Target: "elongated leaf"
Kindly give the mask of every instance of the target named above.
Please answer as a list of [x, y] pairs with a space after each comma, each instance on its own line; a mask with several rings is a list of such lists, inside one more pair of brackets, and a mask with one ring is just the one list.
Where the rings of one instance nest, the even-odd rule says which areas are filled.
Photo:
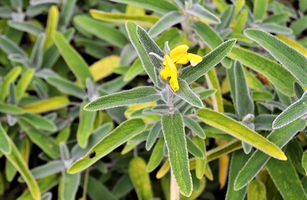
[[147, 172], [151, 172], [158, 167], [163, 158], [163, 151], [164, 143], [164, 139], [163, 137], [159, 139], [154, 148], [152, 152], [148, 163], [146, 169]]
[[0, 103], [0, 112], [4, 113], [11, 114], [19, 115], [24, 113], [22, 109], [16, 106], [9, 104]]
[[111, 0], [111, 1], [120, 3], [129, 4], [137, 6], [148, 9], [149, 10], [155, 11], [163, 14], [169, 11], [176, 10], [178, 10], [178, 8], [173, 4], [167, 1], [163, 0], [158, 0], [154, 1], [148, 0]]
[[24, 119], [21, 116], [18, 120], [18, 122], [21, 127], [27, 134], [33, 143], [34, 143], [38, 146], [49, 156], [54, 159], [57, 159], [59, 156], [60, 150], [59, 152], [59, 147], [55, 140], [50, 136], [49, 136], [45, 133], [39, 131]]
[[146, 170], [146, 164], [144, 160], [140, 157], [135, 157], [130, 161], [128, 171], [130, 179], [134, 187], [139, 198], [143, 200], [150, 200], [154, 197], [153, 196], [149, 175]]
[[[14, 166], [24, 179], [28, 187], [33, 199], [38, 200], [40, 199], [41, 193], [37, 183], [30, 171], [26, 163], [22, 157], [22, 156], [15, 145], [11, 139], [8, 136], [6, 137], [9, 141], [9, 145], [11, 148], [11, 152], [8, 154], [2, 151], [2, 148], [0, 149], [5, 156]], [[6, 134], [5, 132], [2, 133]]]
[[221, 23], [220, 19], [208, 10], [202, 6], [198, 4], [194, 4], [191, 9], [185, 11], [190, 14], [198, 17], [205, 20], [215, 24], [217, 24]]
[[248, 50], [244, 49], [240, 47], [234, 47], [230, 53], [228, 55], [231, 59], [235, 60], [237, 59], [241, 61], [243, 65], [244, 65], [264, 75], [279, 91], [288, 96], [292, 96], [294, 95], [293, 88], [293, 84], [296, 80], [291, 73], [286, 70], [282, 66], [275, 62]]
[[302, 165], [305, 171], [305, 174], [307, 174], [307, 151], [304, 151], [302, 158]]
[[202, 120], [208, 124], [217, 128], [253, 146], [273, 157], [281, 160], [285, 160], [287, 159], [283, 152], [274, 144], [263, 137], [257, 133], [251, 130], [245, 126], [234, 120], [220, 113], [213, 111], [209, 109], [201, 109], [198, 113], [198, 118]]
[[[97, 180], [94, 178], [90, 176], [89, 178], [88, 176], [87, 191], [89, 196], [94, 200], [98, 200], [102, 198], [106, 200], [116, 200], [116, 199], [113, 195], [108, 189], [108, 188], [104, 186], [101, 182], [102, 181]], [[81, 181], [81, 183], [84, 189], [84, 178], [82, 178]]]
[[222, 96], [221, 89], [217, 75], [217, 74], [214, 68], [210, 69], [206, 75], [205, 73], [205, 77], [208, 83], [209, 90], [210, 89], [214, 89], [217, 91], [211, 96], [213, 109], [220, 112], [224, 112], [223, 100]]
[[53, 6], [50, 7], [48, 14], [48, 16], [46, 28], [46, 36], [44, 44], [44, 50], [46, 50], [53, 42], [53, 35], [56, 30], [58, 24], [59, 16], [59, 11], [57, 7], [53, 5]]
[[[262, 152], [258, 150], [256, 150], [240, 171], [235, 181], [235, 187], [234, 185], [235, 190], [239, 189], [245, 186], [254, 178], [267, 162], [270, 158], [269, 156]], [[273, 131], [268, 135], [267, 139], [269, 140], [281, 148], [286, 144], [287, 144], [292, 137], [299, 131], [304, 129], [306, 127], [307, 123], [306, 121], [302, 120], [298, 120], [296, 121], [291, 123], [287, 125], [280, 129], [277, 129]]]
[[91, 112], [83, 110], [83, 108], [87, 102], [83, 102], [80, 107], [79, 116], [79, 123], [77, 133], [77, 141], [78, 143], [81, 148], [85, 148], [88, 144], [88, 140], [93, 128], [94, 122], [96, 116], [96, 112]]
[[9, 88], [10, 83], [14, 83], [17, 78], [21, 72], [21, 67], [14, 67], [5, 77], [1, 86], [0, 91], [0, 101], [4, 101], [7, 96]]
[[151, 15], [136, 15], [124, 13], [109, 13], [97, 10], [90, 10], [90, 13], [92, 17], [99, 20], [108, 21], [119, 23], [124, 23], [129, 20], [130, 21], [136, 22], [138, 24], [143, 27], [150, 27], [158, 21], [159, 19], [158, 17]]
[[[215, 30], [207, 24], [203, 22], [199, 21], [197, 21], [193, 26], [192, 24], [192, 28], [199, 37], [212, 49], [216, 48], [223, 43], [223, 39], [219, 36], [219, 34], [215, 32]], [[224, 67], [229, 68], [232, 66], [231, 61], [229, 58], [225, 58], [220, 62], [222, 63]]]
[[180, 80], [179, 83], [179, 90], [176, 92], [172, 91], [175, 95], [182, 99], [191, 105], [196, 107], [201, 108], [204, 106], [201, 100], [198, 95], [195, 94], [190, 88], [187, 82], [183, 80]]
[[[217, 24], [215, 27], [215, 28], [217, 32], [221, 32], [223, 29], [227, 29], [233, 20], [233, 19], [235, 15], [235, 9], [236, 9], [235, 5], [228, 5], [223, 11], [220, 16], [220, 19], [221, 23]], [[221, 40], [220, 44], [222, 42]]]
[[246, 194], [247, 187], [246, 189], [246, 187], [239, 190], [240, 191], [235, 191], [234, 189], [234, 185], [235, 179], [241, 169], [244, 165], [248, 159], [249, 156], [244, 153], [244, 151], [240, 150], [233, 152], [233, 154], [231, 160], [229, 172], [229, 176], [227, 190], [226, 196], [225, 200], [243, 200]]
[[79, 80], [81, 81], [82, 85], [86, 85], [85, 80], [86, 82], [86, 77], [93, 81], [93, 77], [90, 72], [87, 64], [84, 60], [78, 53], [77, 51], [73, 49], [61, 33], [57, 32], [53, 32], [53, 38], [54, 42], [59, 50], [66, 63], [70, 69], [78, 79]]
[[279, 115], [276, 118], [273, 122], [273, 129], [277, 129], [282, 127], [290, 123], [303, 116], [307, 113], [306, 102], [307, 104], [307, 92], [304, 92], [304, 93], [300, 99], [292, 104], [288, 107]]
[[59, 17], [58, 26], [59, 30], [61, 30], [65, 28], [68, 25], [71, 18], [72, 17], [76, 2], [78, 2], [75, 0], [67, 0], [64, 4], [61, 9], [61, 12]]
[[132, 22], [127, 22], [126, 25], [126, 30], [127, 30], [130, 41], [134, 47], [137, 52], [139, 57], [146, 72], [155, 85], [158, 83], [156, 75], [153, 64], [151, 62], [148, 57], [146, 52], [142, 45], [139, 41], [139, 40], [136, 30], [137, 32], [137, 24], [136, 24]]
[[248, 15], [248, 10], [246, 9], [244, 9], [238, 17], [236, 24], [234, 28], [233, 33], [241, 33], [244, 28]]
[[43, 59], [43, 47], [45, 36], [44, 32], [43, 34], [42, 32], [37, 38], [37, 39], [34, 45], [31, 53], [30, 62], [32, 63], [32, 67], [36, 69], [39, 69], [41, 67]]
[[235, 87], [235, 103], [236, 111], [239, 117], [242, 119], [248, 114], [253, 114], [254, 112], [254, 104], [252, 99], [250, 93], [247, 83], [243, 67], [241, 63], [241, 62], [236, 60], [233, 67], [234, 67]]
[[[143, 121], [143, 120], [135, 118], [135, 119], [128, 120], [124, 122], [120, 125], [107, 136], [93, 147], [91, 149], [85, 156], [81, 158], [73, 164], [72, 164], [68, 170], [68, 173], [72, 173], [70, 174], [76, 173], [83, 170], [87, 168], [119, 146], [128, 140], [140, 133], [144, 130], [146, 126]], [[94, 156], [90, 158], [88, 157], [93, 154], [94, 154]]]
[[186, 137], [187, 145], [188, 152], [192, 154], [193, 155], [198, 158], [203, 158], [201, 159], [205, 158], [205, 154], [204, 153], [189, 137]]
[[128, 42], [127, 38], [120, 32], [117, 30], [100, 22], [99, 21], [84, 15], [79, 15], [73, 18], [74, 22], [74, 23], [78, 25], [81, 28], [101, 39], [106, 41], [118, 47], [124, 47]]
[[274, 23], [265, 23], [261, 24], [258, 28], [261, 30], [272, 33], [279, 34], [289, 35], [292, 34], [292, 30], [291, 29], [281, 25]]
[[183, 117], [184, 122], [185, 126], [186, 126], [191, 130], [198, 136], [203, 139], [207, 138], [206, 137], [205, 133], [201, 126], [199, 124], [189, 117]]
[[3, 128], [1, 124], [0, 125], [0, 151], [6, 154], [10, 154], [11, 151], [10, 140], [8, 136]]
[[158, 122], [154, 124], [152, 128], [151, 128], [146, 140], [146, 149], [147, 151], [151, 149], [151, 148], [154, 144], [158, 137], [160, 133], [162, 126], [160, 121], [158, 121]]
[[47, 119], [39, 115], [34, 114], [30, 113], [26, 113], [22, 115], [25, 119], [35, 127], [39, 129], [40, 129], [48, 131], [56, 131], [57, 129], [56, 125], [54, 123]]
[[76, 194], [79, 186], [80, 178], [80, 173], [74, 174], [70, 174], [65, 171], [61, 174], [63, 174], [63, 178], [61, 180], [62, 183], [59, 183], [62, 185], [61, 192], [61, 199], [66, 200], [72, 200], [76, 199]]
[[128, 175], [129, 174], [125, 174], [120, 177], [120, 178], [116, 183], [112, 190], [112, 194], [113, 193], [115, 197], [120, 198], [124, 196], [128, 193], [133, 189], [133, 186]]
[[159, 19], [160, 20], [153, 25], [155, 26], [152, 26], [148, 32], [148, 33], [151, 37], [155, 37], [157, 36], [164, 31], [169, 28], [176, 24], [177, 24], [181, 22], [186, 19], [186, 16], [182, 15], [179, 11], [172, 11], [170, 12], [169, 12]]
[[262, 20], [266, 13], [268, 4], [268, 0], [255, 0], [254, 5], [254, 18], [257, 20]]
[[18, 82], [16, 86], [16, 90], [17, 100], [19, 101], [23, 96], [31, 81], [34, 75], [34, 70], [32, 69], [30, 69], [23, 73], [23, 74]]
[[23, 49], [18, 46], [18, 45], [8, 38], [6, 36], [0, 35], [0, 47], [5, 53], [9, 55], [12, 54], [16, 54], [23, 58], [27, 60], [28, 59], [27, 55]]
[[192, 138], [197, 147], [201, 150], [204, 155], [204, 158], [196, 158], [196, 166], [195, 170], [196, 176], [198, 179], [201, 179], [203, 176], [205, 172], [206, 168], [207, 161], [206, 150], [206, 145], [204, 140], [203, 139], [196, 136]]
[[162, 116], [162, 128], [167, 147], [168, 151], [171, 168], [181, 193], [186, 196], [190, 196], [193, 190], [192, 181], [188, 161], [188, 157], [187, 146], [184, 128], [183, 121], [181, 114], [177, 113], [171, 115], [166, 115]]
[[[307, 58], [291, 47], [277, 38], [263, 31], [258, 30], [254, 29], [249, 29], [244, 32], [247, 36], [255, 41], [262, 46], [275, 58], [280, 62], [281, 62], [284, 67], [300, 81], [303, 85], [307, 86], [307, 77], [306, 79], [307, 73]], [[275, 47], [278, 46], [278, 48]]]
[[42, 28], [31, 22], [24, 22], [14, 21], [10, 21], [9, 20], [8, 25], [18, 30], [26, 32], [33, 34], [37, 36], [41, 33], [43, 32], [43, 28]]
[[143, 72], [144, 72], [143, 66], [140, 59], [137, 59], [132, 65], [129, 69], [125, 75], [124, 80], [125, 81], [130, 81], [135, 78], [135, 77]]
[[[299, 178], [290, 160], [282, 161], [277, 160], [273, 159], [270, 159], [267, 164], [266, 167], [268, 171], [278, 190], [284, 199], [307, 199], [307, 197], [306, 193], [305, 193]], [[291, 185], [291, 187], [288, 186]]]
[[116, 68], [119, 66], [119, 57], [115, 55], [110, 55], [112, 56], [105, 57], [94, 63], [89, 68], [92, 75], [95, 81], [98, 81], [110, 75], [114, 70]]
[[209, 162], [216, 159], [221, 157], [221, 156], [225, 155], [242, 148], [242, 142], [239, 140], [233, 139], [235, 140], [230, 141], [223, 145], [215, 148], [208, 151], [207, 152], [207, 162]]
[[181, 77], [184, 80], [189, 84], [190, 84], [206, 73], [212, 68], [220, 62], [231, 50], [234, 46], [236, 40], [228, 40], [217, 47], [210, 52], [210, 53], [203, 57], [203, 60], [195, 66], [190, 66], [183, 69]]
[[103, 96], [91, 102], [84, 107], [84, 109], [90, 111], [94, 111], [104, 109], [112, 108], [116, 107], [142, 103], [153, 102], [159, 100], [160, 98], [157, 91], [152, 87], [148, 86], [144, 86], [144, 87], [135, 88], [130, 90], [124, 91], [117, 93]]
[[53, 97], [49, 99], [44, 100], [26, 105], [22, 107], [23, 110], [27, 112], [36, 113], [42, 113], [51, 111], [59, 109], [65, 107], [69, 104], [69, 101], [67, 97], [59, 96], [57, 97]]
[[77, 97], [83, 100], [86, 95], [85, 90], [80, 87], [76, 84], [65, 79], [58, 77], [47, 77], [46, 80], [48, 83], [55, 87], [59, 90], [65, 94], [68, 94]]
[[302, 45], [298, 42], [289, 38], [289, 37], [282, 35], [277, 35], [278, 38], [284, 42], [298, 51], [305, 56], [307, 56], [307, 49]]

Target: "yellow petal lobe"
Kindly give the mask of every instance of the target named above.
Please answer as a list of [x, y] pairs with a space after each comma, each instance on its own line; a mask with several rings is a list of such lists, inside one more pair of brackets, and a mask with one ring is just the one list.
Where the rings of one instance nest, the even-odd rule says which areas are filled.
[[171, 50], [170, 55], [171, 60], [172, 58], [173, 63], [176, 63], [178, 59], [179, 59], [183, 56], [187, 54], [187, 50], [190, 48], [186, 45], [180, 45]]

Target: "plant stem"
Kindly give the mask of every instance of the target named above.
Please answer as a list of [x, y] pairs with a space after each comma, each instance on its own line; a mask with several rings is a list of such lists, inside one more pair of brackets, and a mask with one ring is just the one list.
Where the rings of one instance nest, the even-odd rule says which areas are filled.
[[179, 200], [180, 198], [180, 192], [178, 187], [174, 176], [172, 172], [172, 170], [170, 170], [171, 175], [170, 188], [170, 200]]
[[88, 168], [85, 172], [84, 181], [83, 193], [82, 198], [84, 200], [86, 200], [87, 192], [88, 180], [89, 174], [89, 170]]

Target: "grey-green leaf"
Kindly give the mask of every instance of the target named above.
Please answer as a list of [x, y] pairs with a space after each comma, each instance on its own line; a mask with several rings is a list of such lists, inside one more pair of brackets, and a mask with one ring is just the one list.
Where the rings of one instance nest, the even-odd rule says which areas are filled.
[[295, 102], [288, 107], [280, 114], [279, 114], [273, 122], [273, 129], [277, 129], [282, 127], [290, 123], [303, 116], [307, 113], [307, 91], [306, 91], [299, 100]]
[[124, 91], [117, 93], [112, 94], [103, 96], [91, 102], [84, 107], [85, 110], [92, 111], [117, 107], [135, 104], [145, 103], [152, 102], [156, 101], [160, 99], [160, 96], [156, 90], [152, 87], [148, 86], [143, 86], [145, 87], [140, 87], [129, 90]]
[[178, 186], [182, 194], [186, 196], [190, 196], [193, 190], [192, 181], [190, 172], [189, 167], [188, 157], [187, 146], [184, 128], [183, 121], [181, 114], [177, 113], [171, 115], [166, 115], [162, 116], [162, 128], [167, 147], [168, 151], [169, 159], [172, 171], [176, 180]]
[[180, 80], [179, 83], [179, 90], [175, 92], [172, 90], [174, 94], [185, 101], [191, 105], [196, 107], [201, 108], [204, 106], [203, 103], [197, 94], [194, 93], [190, 88], [188, 84], [185, 80]]
[[196, 16], [200, 18], [208, 21], [212, 23], [217, 24], [221, 23], [220, 19], [215, 15], [208, 10], [202, 6], [198, 4], [194, 4], [191, 9], [184, 11], [192, 15]]
[[205, 133], [202, 127], [195, 121], [192, 118], [184, 116], [183, 118], [185, 126], [186, 126], [191, 130], [198, 136], [203, 139], [207, 138], [206, 137]]
[[263, 47], [275, 58], [304, 85], [307, 86], [307, 58], [296, 50], [285, 43], [276, 37], [271, 35], [270, 34], [263, 31], [258, 30], [254, 29], [249, 29], [244, 31], [244, 34], [250, 38], [255, 41]]

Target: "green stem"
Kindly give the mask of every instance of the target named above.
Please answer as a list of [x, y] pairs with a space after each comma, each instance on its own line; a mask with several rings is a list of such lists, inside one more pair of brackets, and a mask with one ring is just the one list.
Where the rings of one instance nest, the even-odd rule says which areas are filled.
[[87, 192], [88, 181], [89, 175], [89, 170], [88, 168], [85, 172], [84, 181], [83, 193], [82, 198], [84, 200], [86, 200]]

